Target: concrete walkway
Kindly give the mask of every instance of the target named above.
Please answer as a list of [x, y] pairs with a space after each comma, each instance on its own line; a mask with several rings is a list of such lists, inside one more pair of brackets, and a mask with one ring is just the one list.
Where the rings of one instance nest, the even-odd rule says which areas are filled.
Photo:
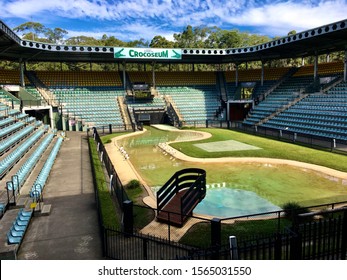
[[[138, 134], [144, 133], [145, 131], [138, 131], [132, 134], [128, 134], [113, 138], [111, 143], [105, 145], [108, 154], [115, 168], [120, 179], [124, 185], [133, 179], [139, 180], [147, 191], [148, 196], [144, 197], [143, 202], [148, 206], [155, 209], [157, 205], [156, 204], [156, 198], [152, 191], [145, 181], [143, 180], [134, 167], [131, 162], [131, 160], [126, 160], [124, 156], [120, 150], [117, 141], [124, 138]], [[165, 239], [169, 239], [172, 241], [179, 241], [181, 237], [185, 234], [188, 229], [196, 223], [201, 222], [199, 219], [189, 218], [185, 225], [182, 227], [170, 226], [169, 228], [167, 224], [159, 222], [155, 219], [149, 224], [143, 228], [140, 232], [143, 234], [147, 234]], [[199, 217], [203, 217], [203, 215], [199, 215]]]
[[88, 147], [88, 142], [85, 132], [67, 132], [67, 138], [63, 143], [44, 190], [44, 204], [51, 204], [51, 213], [47, 216], [34, 216], [18, 252], [18, 259], [59, 260], [92, 260], [103, 259], [102, 254], [102, 243], [99, 230], [93, 184]]

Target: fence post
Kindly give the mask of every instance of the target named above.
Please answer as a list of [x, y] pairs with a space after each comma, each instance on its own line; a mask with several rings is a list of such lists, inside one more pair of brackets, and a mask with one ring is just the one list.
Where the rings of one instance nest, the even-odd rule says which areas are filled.
[[143, 243], [143, 260], [147, 260], [148, 258], [148, 253], [147, 246], [148, 240], [145, 238], [142, 239]]
[[213, 218], [211, 221], [211, 245], [213, 246], [217, 246], [221, 244], [221, 220], [218, 218]]
[[336, 139], [332, 139], [331, 146], [331, 150], [332, 152], [335, 148], [336, 150]]
[[112, 188], [113, 184], [113, 176], [115, 175], [111, 174], [109, 180], [109, 191], [112, 196], [113, 194], [113, 186]]
[[302, 249], [302, 245], [301, 234], [299, 228], [299, 217], [295, 211], [294, 210], [292, 214], [293, 216], [293, 220], [292, 227], [293, 235], [290, 241], [290, 259], [293, 260], [300, 260], [302, 257], [302, 253], [301, 255]]
[[238, 254], [237, 241], [236, 236], [229, 236], [229, 242], [230, 250], [231, 260], [237, 260], [239, 259]]
[[219, 257], [219, 248], [221, 244], [221, 220], [218, 218], [213, 218], [211, 221], [211, 247], [216, 249], [212, 257], [214, 259], [218, 259]]
[[274, 246], [275, 244], [274, 253], [274, 259], [277, 260], [281, 260], [282, 258], [282, 236], [280, 232], [279, 232], [275, 234], [275, 242]]
[[126, 236], [131, 236], [133, 233], [133, 203], [131, 200], [127, 200], [123, 202], [123, 223], [123, 227], [125, 235]]

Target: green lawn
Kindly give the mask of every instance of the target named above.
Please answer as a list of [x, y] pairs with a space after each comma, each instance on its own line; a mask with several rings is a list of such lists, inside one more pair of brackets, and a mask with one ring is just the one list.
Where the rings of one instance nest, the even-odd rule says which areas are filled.
[[100, 138], [103, 144], [105, 144], [110, 143], [113, 138], [117, 137], [122, 135], [129, 134], [129, 132], [117, 132], [119, 133], [115, 133], [102, 136]]
[[95, 177], [95, 181], [96, 181], [99, 198], [99, 203], [101, 210], [102, 221], [104, 226], [109, 227], [115, 227], [120, 228], [120, 222], [116, 214], [116, 208], [112, 199], [110, 195], [106, 181], [105, 176], [102, 165], [99, 158], [95, 142], [93, 138], [89, 138], [90, 151], [92, 156], [92, 160]]
[[[203, 140], [190, 142], [173, 143], [171, 146], [182, 151], [189, 156], [200, 158], [236, 157], [263, 157], [285, 159], [294, 160], [329, 167], [341, 171], [347, 172], [347, 156], [330, 152], [305, 147], [290, 143], [282, 142], [261, 137], [224, 129], [212, 128], [205, 129], [195, 129], [195, 130], [208, 132], [212, 134], [211, 138]], [[205, 143], [219, 141], [232, 140], [234, 140], [261, 148], [258, 150], [214, 152], [207, 152], [195, 146], [196, 143]]]

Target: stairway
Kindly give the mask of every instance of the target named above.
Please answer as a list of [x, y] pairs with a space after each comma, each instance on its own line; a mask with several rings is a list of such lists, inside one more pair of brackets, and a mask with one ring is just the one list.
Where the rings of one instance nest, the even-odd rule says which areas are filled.
[[56, 99], [54, 95], [43, 83], [36, 75], [37, 74], [33, 71], [26, 71], [25, 73], [30, 82], [35, 86], [43, 98], [47, 103], [48, 104], [54, 107], [58, 107], [59, 105], [59, 101], [57, 100]]

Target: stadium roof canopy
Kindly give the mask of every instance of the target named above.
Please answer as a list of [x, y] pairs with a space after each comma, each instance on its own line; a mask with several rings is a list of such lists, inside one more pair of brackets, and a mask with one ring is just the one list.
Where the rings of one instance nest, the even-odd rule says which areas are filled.
[[[238, 64], [249, 61], [267, 61], [285, 58], [290, 58], [311, 56], [347, 50], [347, 19], [341, 21], [308, 30], [289, 36], [258, 45], [240, 48], [226, 49], [182, 49], [182, 60], [155, 60], [156, 62], [175, 63], [201, 63], [210, 64], [236, 63]], [[121, 58], [114, 58], [114, 46], [81, 46], [59, 45], [23, 40], [0, 20], [0, 59], [4, 60], [30, 62], [86, 62], [115, 63], [125, 61]], [[150, 59], [130, 59], [126, 62], [145, 63], [151, 62]]]

